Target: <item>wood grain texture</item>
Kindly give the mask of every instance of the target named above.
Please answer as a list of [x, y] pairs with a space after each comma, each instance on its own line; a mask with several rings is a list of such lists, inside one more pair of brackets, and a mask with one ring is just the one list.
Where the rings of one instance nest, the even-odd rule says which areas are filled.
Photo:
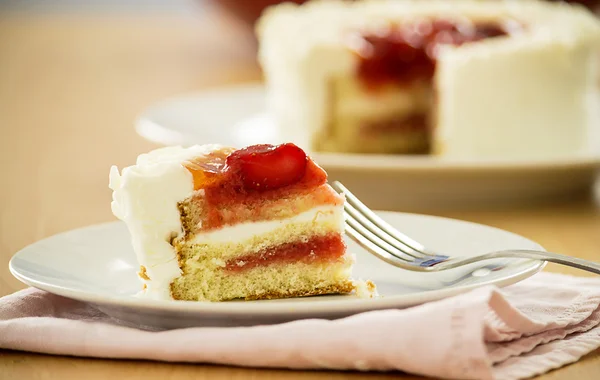
[[[26, 245], [55, 233], [95, 223], [114, 220], [109, 207], [108, 171], [111, 164], [122, 166], [133, 163], [137, 154], [156, 147], [136, 135], [132, 126], [135, 116], [148, 104], [178, 93], [233, 83], [260, 80], [260, 72], [255, 63], [252, 42], [237, 26], [216, 11], [208, 11], [200, 15], [62, 15], [43, 16], [10, 14], [0, 14], [0, 167], [2, 176], [0, 190], [0, 297], [25, 287], [8, 273], [7, 264], [12, 254]], [[417, 378], [400, 374], [377, 374], [246, 369], [219, 366], [83, 359], [0, 351], [0, 379], [170, 379], [207, 378], [216, 379], [257, 378], [266, 379]], [[586, 197], [550, 205], [498, 210], [445, 211], [437, 214], [487, 224], [519, 233], [539, 242], [548, 249], [600, 261], [600, 204], [596, 193]], [[544, 375], [540, 379], [575, 379], [590, 380], [600, 378], [600, 350], [578, 363]], [[585, 275], [578, 271], [551, 265], [549, 271]]]

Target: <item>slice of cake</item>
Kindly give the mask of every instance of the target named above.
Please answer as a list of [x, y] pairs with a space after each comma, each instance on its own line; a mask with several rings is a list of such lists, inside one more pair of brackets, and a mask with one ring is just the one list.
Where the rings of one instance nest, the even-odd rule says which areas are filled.
[[598, 90], [598, 52], [600, 45], [600, 21], [582, 6], [540, 1], [446, 1], [313, 1], [302, 5], [284, 4], [267, 9], [258, 26], [260, 44], [259, 59], [265, 74], [269, 109], [278, 123], [291, 132], [308, 128], [313, 149], [320, 151], [366, 153], [438, 153], [454, 157], [539, 157], [598, 151], [600, 97]]
[[216, 145], [162, 148], [139, 156], [136, 165], [124, 168], [120, 175], [116, 167], [111, 168], [110, 187], [113, 191], [112, 212], [127, 224], [141, 269], [139, 275], [143, 282], [144, 294], [155, 298], [166, 299], [211, 301], [264, 299], [354, 292], [356, 283], [350, 278], [354, 258], [347, 253], [344, 241], [343, 197], [339, 195], [326, 183], [327, 175], [304, 151], [292, 144], [277, 145], [257, 145], [238, 150]]

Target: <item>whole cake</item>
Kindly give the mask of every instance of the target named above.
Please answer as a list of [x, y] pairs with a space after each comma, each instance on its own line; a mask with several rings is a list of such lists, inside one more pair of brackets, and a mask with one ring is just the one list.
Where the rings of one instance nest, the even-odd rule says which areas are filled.
[[[139, 156], [136, 165], [124, 168], [120, 175], [116, 166], [110, 169], [110, 187], [113, 191], [112, 212], [127, 224], [141, 269], [139, 275], [143, 282], [143, 294], [160, 299], [219, 301], [238, 299], [263, 299], [353, 292], [358, 284], [351, 279], [353, 257], [347, 253], [344, 241], [343, 198], [326, 183], [327, 175], [304, 151], [292, 144], [277, 145], [257, 145], [238, 150], [216, 145], [162, 148]], [[374, 290], [372, 283], [366, 283], [366, 288]]]
[[312, 148], [319, 151], [369, 153], [436, 153], [454, 157], [537, 157], [567, 155], [598, 150], [600, 96], [598, 89], [598, 49], [600, 45], [600, 22], [583, 6], [541, 1], [446, 1], [312, 1], [304, 5], [284, 4], [266, 9], [257, 29], [260, 43], [259, 59], [265, 73], [269, 108], [278, 123], [290, 131], [309, 130]]

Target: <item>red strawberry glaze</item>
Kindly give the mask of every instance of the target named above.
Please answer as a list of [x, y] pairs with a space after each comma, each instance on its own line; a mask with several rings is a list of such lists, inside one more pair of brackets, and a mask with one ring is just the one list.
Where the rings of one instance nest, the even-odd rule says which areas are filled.
[[237, 258], [227, 262], [224, 270], [231, 273], [240, 273], [256, 267], [278, 264], [286, 264], [290, 263], [301, 262], [310, 264], [320, 262], [329, 262], [337, 260], [344, 255], [346, 247], [340, 234], [330, 234], [323, 236], [317, 236], [312, 238], [306, 242], [293, 242], [266, 249], [257, 253]]
[[235, 150], [232, 148], [223, 148], [223, 149], [212, 152], [203, 157], [193, 159], [184, 163], [184, 166], [193, 174], [194, 188], [195, 190], [216, 185], [225, 179], [224, 172], [226, 165], [226, 158]]
[[372, 34], [361, 35], [362, 42], [356, 52], [361, 59], [358, 69], [358, 75], [362, 82], [369, 88], [376, 88], [387, 83], [397, 83], [403, 85], [408, 85], [419, 80], [431, 80], [434, 74], [439, 45], [460, 45], [488, 38], [507, 35], [508, 31], [500, 23], [472, 23], [466, 20], [461, 22], [438, 19], [397, 26]]
[[227, 158], [227, 165], [229, 169], [240, 173], [244, 188], [259, 191], [279, 188], [296, 183], [304, 176], [306, 169], [308, 158], [304, 151], [293, 144], [289, 143], [276, 146], [266, 144], [256, 145], [241, 149], [230, 154]]
[[262, 201], [277, 199], [294, 194], [306, 192], [327, 182], [327, 174], [299, 148], [293, 144], [289, 143], [277, 146], [267, 145], [257, 145], [234, 151], [228, 150], [218, 151], [208, 155], [191, 160], [183, 165], [193, 174], [195, 190], [204, 190], [204, 197], [207, 207], [223, 207], [243, 203], [255, 203]]

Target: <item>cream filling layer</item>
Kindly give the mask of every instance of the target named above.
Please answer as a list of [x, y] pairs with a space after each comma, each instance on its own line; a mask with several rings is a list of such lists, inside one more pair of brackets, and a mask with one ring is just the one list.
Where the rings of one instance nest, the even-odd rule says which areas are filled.
[[344, 232], [344, 219], [342, 206], [318, 206], [289, 218], [278, 220], [272, 220], [246, 223], [242, 223], [213, 231], [197, 234], [185, 243], [190, 244], [218, 244], [234, 242], [244, 242], [253, 239], [254, 237], [269, 233], [275, 230], [281, 229], [288, 225], [295, 224], [304, 224], [311, 223], [316, 225], [322, 223], [334, 224], [337, 226], [336, 231]]

